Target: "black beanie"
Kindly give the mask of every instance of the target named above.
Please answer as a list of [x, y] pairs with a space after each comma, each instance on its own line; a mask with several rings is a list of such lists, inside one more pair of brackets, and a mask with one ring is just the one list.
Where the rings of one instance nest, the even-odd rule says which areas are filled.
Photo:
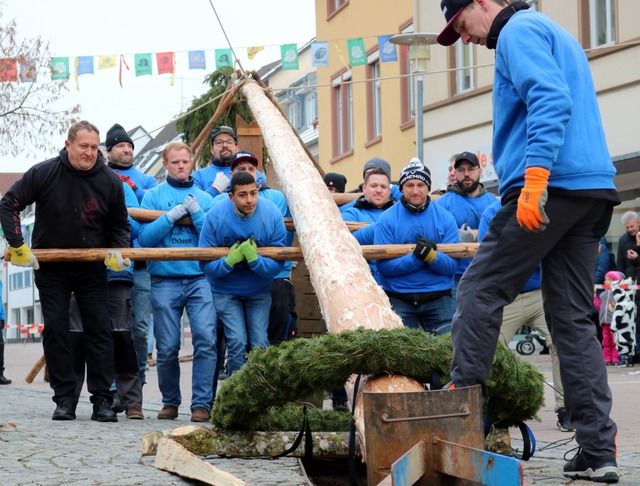
[[134, 144], [131, 138], [128, 134], [120, 124], [114, 124], [107, 133], [105, 145], [108, 152], [112, 147], [122, 142], [129, 142], [134, 148]]
[[324, 177], [324, 181], [327, 187], [332, 187], [336, 189], [340, 193], [344, 193], [345, 191], [347, 180], [345, 176], [341, 174], [335, 173], [327, 173]]

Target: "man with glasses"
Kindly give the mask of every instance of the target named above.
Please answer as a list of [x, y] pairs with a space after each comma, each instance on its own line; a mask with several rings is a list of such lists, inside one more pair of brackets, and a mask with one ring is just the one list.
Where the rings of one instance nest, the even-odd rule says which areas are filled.
[[[447, 192], [435, 202], [449, 211], [454, 217], [458, 226], [459, 237], [461, 242], [473, 242], [477, 240], [477, 230], [479, 226], [481, 216], [485, 209], [496, 201], [496, 196], [487, 192], [480, 180], [482, 172], [479, 161], [475, 154], [466, 151], [457, 155], [453, 164], [456, 182], [447, 187]], [[453, 304], [455, 309], [457, 288], [459, 281], [472, 259], [459, 259], [459, 266], [455, 277], [454, 286], [452, 290]]]

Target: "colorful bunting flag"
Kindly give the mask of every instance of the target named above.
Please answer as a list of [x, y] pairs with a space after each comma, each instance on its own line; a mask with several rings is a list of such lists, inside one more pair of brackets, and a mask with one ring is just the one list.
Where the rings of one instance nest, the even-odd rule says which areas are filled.
[[6, 58], [4, 59], [0, 59], [0, 82], [4, 82], [17, 81], [18, 77], [18, 70], [17, 63], [15, 59], [10, 59]]
[[384, 36], [378, 36], [378, 42], [381, 62], [397, 62], [398, 59], [395, 45], [390, 41], [391, 35], [386, 35]]
[[98, 59], [98, 70], [102, 69], [115, 68], [116, 66], [116, 56], [114, 55], [101, 55]]
[[189, 51], [188, 55], [189, 59], [189, 69], [201, 69], [206, 70], [206, 64], [205, 51], [201, 50], [197, 50], [195, 51]]
[[76, 58], [77, 66], [77, 75], [92, 74], [94, 73], [94, 61], [93, 56], [80, 56]]
[[288, 44], [284, 45], [281, 45], [281, 54], [282, 70], [298, 70], [299, 68], [297, 46], [296, 44]]
[[347, 40], [349, 59], [351, 66], [365, 65], [367, 61], [366, 50], [365, 52], [364, 42], [363, 38], [356, 38]]
[[173, 74], [174, 70], [174, 58], [173, 52], [164, 52], [162, 53], [156, 53], [156, 58], [158, 69], [158, 74]]
[[25, 59], [20, 62], [20, 67], [19, 78], [21, 82], [29, 82], [31, 83], [35, 81], [37, 76], [37, 58], [31, 58], [29, 59]]
[[150, 53], [145, 53], [143, 54], [135, 54], [134, 60], [135, 66], [135, 73], [136, 77], [146, 75], [152, 75], [152, 59]]
[[349, 70], [350, 68], [349, 64], [347, 63], [345, 59], [338, 43], [339, 42], [335, 42], [334, 45], [336, 49], [337, 50], [341, 61], [345, 68], [345, 69]]
[[263, 50], [264, 50], [264, 46], [256, 46], [252, 47], [248, 47], [247, 50], [247, 55], [249, 60], [253, 60], [257, 53]]
[[56, 57], [51, 59], [51, 76], [52, 80], [64, 80], [68, 79], [70, 75], [69, 64], [69, 57]]
[[216, 71], [224, 67], [233, 67], [232, 56], [232, 49], [215, 49]]
[[328, 67], [329, 60], [328, 43], [326, 42], [315, 42], [311, 44], [312, 52], [312, 66], [317, 67]]

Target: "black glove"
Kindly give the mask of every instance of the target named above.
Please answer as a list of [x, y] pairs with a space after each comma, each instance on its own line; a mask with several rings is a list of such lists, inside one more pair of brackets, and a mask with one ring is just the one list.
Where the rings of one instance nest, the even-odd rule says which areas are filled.
[[433, 262], [436, 258], [437, 254], [437, 244], [423, 237], [420, 237], [417, 242], [415, 248], [413, 252], [414, 256], [419, 260], [423, 262], [429, 263]]

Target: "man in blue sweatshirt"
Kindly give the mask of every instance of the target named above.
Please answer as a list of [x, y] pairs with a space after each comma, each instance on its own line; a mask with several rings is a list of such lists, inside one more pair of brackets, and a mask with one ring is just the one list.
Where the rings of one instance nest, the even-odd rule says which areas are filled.
[[414, 252], [397, 258], [377, 261], [381, 285], [389, 297], [393, 309], [402, 319], [405, 327], [420, 328], [435, 334], [450, 332], [452, 315], [451, 290], [458, 261], [437, 250], [437, 243], [458, 243], [458, 229], [454, 218], [448, 211], [432, 203], [429, 194], [431, 183], [430, 171], [415, 157], [401, 172], [399, 185], [403, 195], [399, 201], [380, 215], [375, 226], [374, 241], [375, 245], [400, 244], [416, 244]]
[[618, 482], [619, 474], [616, 459], [616, 425], [610, 417], [612, 399], [601, 349], [590, 319], [598, 241], [608, 228], [614, 206], [620, 203], [613, 181], [615, 170], [608, 150], [588, 61], [582, 46], [566, 31], [523, 1], [508, 3], [503, 0], [441, 0], [441, 6], [447, 24], [438, 37], [439, 44], [449, 46], [459, 39], [465, 44], [474, 43], [495, 50], [495, 67], [493, 91], [493, 156], [502, 204], [476, 254], [459, 284], [456, 310], [452, 324], [454, 353], [451, 370], [452, 386], [481, 385], [485, 391], [499, 335], [504, 306], [514, 300], [540, 262], [542, 270], [542, 289], [547, 323], [560, 360], [566, 408], [580, 447], [574, 458], [564, 465], [565, 477], [603, 482]]
[[226, 258], [200, 263], [209, 281], [218, 317], [223, 323], [228, 346], [227, 369], [230, 375], [244, 364], [247, 350], [259, 346], [265, 347], [269, 345], [267, 332], [271, 302], [271, 290], [273, 279], [282, 270], [284, 263], [258, 254], [257, 249], [264, 246], [286, 246], [286, 231], [280, 210], [269, 200], [258, 197], [258, 188], [254, 176], [246, 172], [240, 172], [233, 175], [229, 194], [227, 199], [215, 205], [208, 213], [199, 240], [199, 247], [230, 247]]
[[[192, 422], [208, 422], [213, 395], [213, 376], [216, 364], [216, 316], [209, 285], [197, 261], [154, 261], [149, 263], [149, 271], [151, 275], [151, 298], [157, 353], [157, 367], [159, 387], [162, 394], [163, 407], [157, 418], [163, 420], [173, 420], [177, 417], [182, 398], [180, 391], [180, 367], [178, 359], [181, 337], [181, 316], [186, 308], [190, 325], [193, 347], [191, 417]], [[197, 247], [206, 212], [211, 208], [213, 201], [211, 196], [195, 187], [191, 173], [191, 148], [182, 142], [173, 142], [163, 149], [163, 165], [167, 171], [167, 181], [147, 192], [140, 208], [168, 211], [154, 221], [140, 225], [139, 243], [144, 247], [168, 248]], [[191, 219], [191, 225], [179, 221], [188, 214]]]

